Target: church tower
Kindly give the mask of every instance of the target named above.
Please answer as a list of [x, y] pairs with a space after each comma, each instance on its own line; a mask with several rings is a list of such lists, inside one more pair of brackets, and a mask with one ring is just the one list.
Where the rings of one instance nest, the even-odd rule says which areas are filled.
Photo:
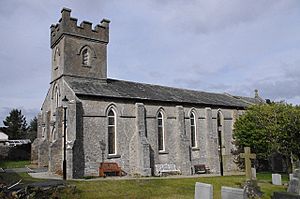
[[54, 25], [51, 25], [51, 33], [50, 37], [51, 39], [50, 43], [52, 51], [52, 63], [51, 82], [53, 82], [62, 76], [66, 75], [71, 76], [83, 77], [101, 79], [107, 79], [107, 45], [109, 41], [109, 25], [110, 21], [104, 18], [99, 25], [98, 23], [93, 29], [91, 22], [84, 21], [77, 27], [77, 19], [70, 16], [71, 10], [64, 7], [61, 12], [61, 18], [58, 24]]

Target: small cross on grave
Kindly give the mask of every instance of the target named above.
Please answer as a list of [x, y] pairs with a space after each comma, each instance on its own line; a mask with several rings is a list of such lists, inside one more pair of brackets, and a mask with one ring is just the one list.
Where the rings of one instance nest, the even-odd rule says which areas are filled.
[[248, 180], [252, 180], [251, 164], [251, 159], [256, 159], [256, 154], [251, 154], [250, 149], [250, 147], [244, 147], [244, 153], [242, 153], [241, 152], [240, 157], [245, 159], [245, 167], [246, 179]]

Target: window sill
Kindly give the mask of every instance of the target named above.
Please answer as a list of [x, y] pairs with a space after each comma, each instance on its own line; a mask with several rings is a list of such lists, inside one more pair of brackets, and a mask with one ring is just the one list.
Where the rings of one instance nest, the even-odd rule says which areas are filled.
[[166, 151], [159, 151], [159, 155], [168, 154], [170, 154]]
[[197, 147], [194, 148], [192, 148], [192, 151], [199, 151], [201, 149]]
[[82, 65], [82, 67], [88, 68], [92, 68], [92, 66], [88, 65]]
[[108, 159], [120, 158], [122, 156], [118, 154], [114, 154], [116, 155], [108, 155], [107, 158]]

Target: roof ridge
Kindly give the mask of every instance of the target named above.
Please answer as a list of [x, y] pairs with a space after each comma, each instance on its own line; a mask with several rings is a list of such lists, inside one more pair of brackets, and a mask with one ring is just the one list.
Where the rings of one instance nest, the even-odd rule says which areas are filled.
[[120, 81], [131, 83], [140, 84], [144, 85], [155, 86], [167, 88], [182, 90], [187, 91], [199, 92], [204, 93], [211, 94], [222, 95], [226, 95], [223, 93], [211, 92], [199, 90], [193, 89], [189, 89], [176, 87], [161, 85], [148, 83], [144, 83], [132, 81], [127, 80], [117, 79], [107, 78], [107, 80]]

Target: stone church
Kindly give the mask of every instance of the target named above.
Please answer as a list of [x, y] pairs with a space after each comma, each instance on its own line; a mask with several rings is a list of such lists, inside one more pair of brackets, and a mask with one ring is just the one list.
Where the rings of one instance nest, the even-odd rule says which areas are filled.
[[[51, 25], [50, 45], [52, 50], [52, 62], [50, 87], [38, 116], [38, 137], [34, 142], [32, 148], [32, 160], [37, 163], [39, 167], [48, 167], [49, 172], [61, 173], [64, 155], [63, 132], [65, 124], [66, 126], [66, 153], [67, 175], [68, 179], [99, 175], [99, 166], [102, 161], [109, 162], [116, 162], [126, 174], [131, 175], [151, 176], [155, 174], [155, 165], [166, 164], [173, 164], [184, 175], [192, 175], [194, 171], [194, 165], [205, 164], [212, 173], [220, 173], [221, 169], [225, 171], [232, 171], [238, 169], [233, 162], [232, 148], [234, 150], [232, 134], [233, 125], [237, 117], [242, 114], [247, 106], [264, 101], [256, 94], [253, 98], [175, 88], [113, 79], [107, 77], [107, 46], [109, 42], [109, 20], [104, 19], [92, 29], [92, 23], [84, 21], [78, 27], [77, 19], [70, 17], [71, 9], [62, 8], [61, 18], [56, 25]], [[68, 103], [66, 110], [66, 124], [64, 122], [64, 110], [62, 106], [62, 99], [66, 96]], [[101, 140], [105, 145], [105, 150], [100, 148]]]

